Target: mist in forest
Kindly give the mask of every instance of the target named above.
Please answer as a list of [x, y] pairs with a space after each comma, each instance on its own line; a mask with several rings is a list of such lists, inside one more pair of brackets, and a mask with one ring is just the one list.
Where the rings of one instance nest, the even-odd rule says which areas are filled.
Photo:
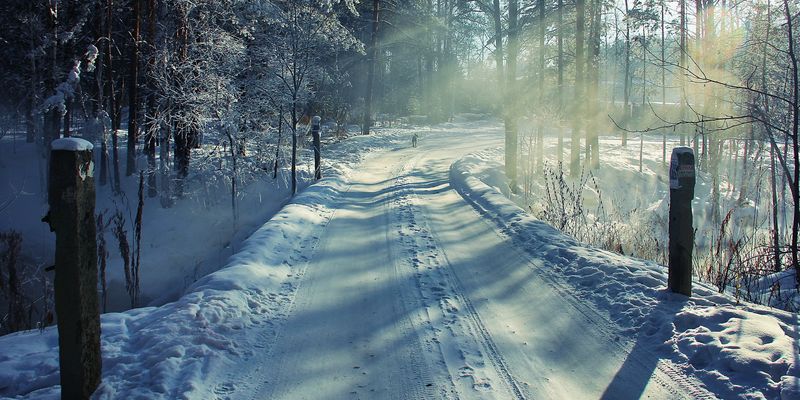
[[[416, 1], [292, 0], [183, 0], [31, 1], [13, 0], [0, 5], [2, 84], [0, 88], [0, 136], [21, 136], [44, 156], [53, 139], [78, 135], [98, 144], [97, 184], [120, 198], [135, 198], [137, 190], [124, 182], [144, 173], [144, 192], [166, 210], [187, 199], [204, 202], [209, 183], [198, 184], [198, 175], [225, 191], [234, 227], [239, 217], [239, 188], [257, 179], [249, 170], [264, 171], [296, 193], [306, 173], [302, 164], [312, 115], [321, 117], [323, 133], [333, 139], [369, 134], [377, 127], [446, 123], [461, 115], [498, 120], [505, 133], [503, 156], [509, 193], [523, 208], [580, 239], [617, 252], [665, 263], [668, 194], [667, 169], [673, 147], [693, 148], [699, 180], [695, 202], [695, 274], [702, 279], [746, 299], [792, 309], [782, 294], [763, 299], [762, 293], [783, 293], [797, 287], [798, 233], [800, 229], [798, 116], [797, 3], [786, 0], [751, 1], [579, 0], [420, 0]], [[36, 161], [40, 184], [46, 178], [46, 157]]]

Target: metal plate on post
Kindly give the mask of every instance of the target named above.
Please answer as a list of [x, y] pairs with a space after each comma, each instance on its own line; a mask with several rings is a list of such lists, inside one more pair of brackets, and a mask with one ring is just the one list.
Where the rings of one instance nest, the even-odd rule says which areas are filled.
[[687, 182], [682, 182], [690, 179], [694, 182], [695, 174], [693, 149], [686, 147], [676, 147], [672, 152], [669, 171], [670, 189], [680, 189], [685, 187]]

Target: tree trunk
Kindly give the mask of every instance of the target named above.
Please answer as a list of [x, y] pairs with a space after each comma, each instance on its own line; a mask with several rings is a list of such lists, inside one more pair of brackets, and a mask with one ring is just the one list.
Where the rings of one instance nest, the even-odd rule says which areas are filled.
[[702, 0], [695, 0], [695, 9], [696, 13], [695, 22], [695, 41], [693, 52], [696, 57], [700, 56], [702, 40], [703, 36], [703, 11]]
[[546, 8], [544, 0], [537, 0], [537, 6], [539, 10], [538, 20], [539, 26], [539, 67], [538, 92], [539, 90], [538, 105], [539, 109], [538, 111], [539, 117], [537, 123], [536, 162], [536, 172], [540, 173], [543, 169], [544, 147], [543, 143], [544, 129], [544, 119], [541, 111], [545, 108], [544, 99], [544, 86], [545, 64], [545, 46], [546, 24], [545, 15]]
[[[503, 106], [507, 108], [506, 87], [503, 57], [504, 53], [503, 46], [503, 36], [500, 4], [499, 0], [493, 0], [492, 17], [494, 24], [495, 53], [494, 54], [496, 65], [498, 84], [500, 91], [500, 98], [503, 99]], [[508, 160], [508, 137], [506, 137], [506, 160]], [[504, 120], [505, 121], [507, 109], [503, 110]], [[508, 174], [508, 162], [506, 162], [506, 171]]]
[[[31, 97], [28, 101], [27, 107], [25, 111], [26, 139], [26, 143], [32, 143], [35, 141], [36, 133], [36, 124], [34, 114], [34, 101]], [[30, 95], [33, 96], [33, 94]]]
[[[50, 54], [50, 68], [49, 75], [45, 81], [45, 93], [49, 94], [53, 92], [58, 84], [58, 74], [59, 66], [57, 62], [58, 58], [58, 52], [59, 22], [57, 18], [58, 10], [51, 8], [48, 14], [52, 32], [53, 42]], [[50, 145], [52, 141], [58, 138], [60, 130], [59, 122], [61, 121], [61, 116], [57, 110], [52, 109], [43, 113], [43, 156], [47, 157], [49, 166]]]
[[506, 89], [505, 129], [505, 164], [506, 174], [509, 180], [512, 191], [516, 191], [517, 169], [517, 162], [518, 132], [517, 128], [518, 112], [517, 108], [518, 104], [516, 85], [516, 76], [517, 58], [519, 47], [518, 33], [517, 29], [518, 17], [518, 0], [509, 0], [508, 6], [509, 14], [509, 22], [507, 58], [507, 71], [506, 76], [508, 83]]
[[646, 68], [647, 66], [647, 30], [645, 26], [642, 26], [642, 38], [641, 42], [642, 48], [642, 110], [645, 110], [648, 101], [647, 98], [647, 91], [648, 87], [646, 74], [647, 70]]
[[600, 164], [599, 155], [599, 137], [596, 126], [594, 123], [597, 113], [597, 109], [599, 102], [599, 64], [601, 35], [601, 25], [600, 20], [602, 16], [602, 5], [600, 0], [592, 0], [591, 5], [590, 44], [590, 53], [587, 65], [587, 70], [590, 81], [590, 85], [589, 90], [591, 95], [587, 96], [590, 103], [588, 116], [590, 124], [586, 130], [587, 146], [587, 159], [591, 168], [595, 170], [599, 169]]
[[61, 121], [61, 115], [57, 109], [53, 109], [43, 113], [43, 122], [44, 144], [45, 149], [49, 149], [50, 143], [54, 140], [58, 138], [60, 129], [59, 125]]
[[744, 141], [742, 161], [742, 169], [740, 182], [738, 193], [738, 203], [743, 204], [745, 200], [749, 184], [749, 176], [751, 157], [750, 159], [751, 143], [755, 137], [754, 131], [755, 129], [755, 124], [751, 124], [749, 128], [749, 135]]
[[65, 112], [63, 116], [63, 137], [67, 138], [72, 136], [71, 133], [70, 128], [72, 112], [72, 100], [68, 98], [64, 98], [65, 108]]
[[[666, 110], [665, 104], [666, 102], [666, 78], [665, 43], [665, 0], [660, 0], [661, 12], [660, 24], [661, 42], [661, 84], [662, 94], [661, 111]], [[666, 136], [667, 132], [666, 129], [662, 129], [662, 166], [666, 168], [667, 162], [666, 163], [667, 142]]]
[[120, 193], [121, 189], [118, 146], [118, 137], [117, 133], [119, 117], [118, 109], [114, 84], [113, 61], [113, 52], [114, 46], [112, 38], [113, 30], [113, 18], [114, 4], [113, 0], [108, 0], [106, 6], [106, 32], [107, 40], [105, 69], [106, 73], [106, 97], [108, 104], [107, 108], [111, 122], [112, 137], [113, 179], [112, 185], [114, 193]]
[[[420, 110], [424, 106], [423, 102], [425, 98], [426, 88], [425, 83], [426, 85], [424, 70], [424, 61], [423, 52], [420, 52], [417, 56], [417, 91], [418, 89], [417, 95], [420, 102]], [[413, 111], [419, 111], [418, 109]], [[337, 123], [341, 123], [338, 120]]]
[[709, 168], [712, 180], [711, 186], [711, 219], [714, 224], [718, 224], [721, 222], [720, 207], [720, 176], [719, 169], [721, 158], [721, 142], [714, 133], [708, 137], [709, 155]]
[[800, 254], [798, 247], [798, 236], [800, 232], [800, 140], [798, 133], [800, 122], [800, 88], [798, 82], [798, 64], [795, 47], [795, 40], [793, 28], [793, 16], [790, 9], [788, 0], [783, 0], [784, 11], [787, 22], [788, 53], [790, 60], [791, 88], [791, 96], [790, 111], [792, 115], [791, 130], [790, 135], [792, 143], [792, 154], [794, 161], [794, 175], [787, 178], [792, 186], [793, 214], [791, 237], [791, 243], [790, 248], [794, 265], [796, 272], [796, 282], [800, 287], [800, 266], [798, 258]]
[[456, 85], [458, 81], [457, 77], [459, 76], [458, 65], [458, 59], [453, 49], [453, 24], [454, 18], [453, 13], [454, 3], [449, 1], [447, 14], [446, 47], [447, 72], [452, 78], [448, 80], [448, 103], [447, 117], [449, 122], [453, 122], [453, 118], [455, 113], [455, 109]]
[[575, 80], [575, 90], [573, 112], [570, 159], [570, 176], [577, 177], [580, 173], [580, 133], [582, 125], [582, 119], [585, 118], [582, 105], [583, 101], [584, 67], [585, 63], [584, 46], [585, 18], [585, 0], [576, 0], [576, 35], [575, 68], [576, 73]]
[[174, 161], [174, 169], [176, 170], [175, 189], [175, 196], [180, 199], [185, 195], [185, 181], [188, 176], [191, 154], [191, 128], [186, 126], [186, 123], [181, 121], [176, 124], [174, 142], [175, 140]]
[[113, 169], [113, 192], [119, 195], [122, 191], [121, 186], [120, 167], [119, 158], [118, 133], [116, 128], [112, 128], [112, 147]]
[[[100, 152], [99, 173], [98, 184], [102, 186], [107, 185], [108, 175], [107, 123], [106, 125], [107, 118], [105, 112], [105, 90], [104, 86], [105, 80], [105, 55], [106, 47], [101, 46], [98, 50], [101, 51], [96, 61], [96, 67], [94, 75], [96, 90], [96, 99], [97, 109], [94, 116], [101, 129], [100, 136], [101, 148]], [[106, 13], [100, 12], [96, 17], [94, 34], [100, 37], [104, 35]]]
[[557, 60], [558, 78], [557, 76], [558, 104], [558, 110], [560, 118], [558, 130], [557, 160], [562, 163], [563, 157], [564, 146], [563, 142], [564, 136], [562, 127], [564, 108], [564, 95], [563, 97], [564, 85], [563, 81], [564, 75], [564, 50], [563, 46], [564, 26], [563, 17], [564, 9], [563, 0], [558, 0], [557, 5], [558, 9], [557, 16], [557, 45], [558, 49]]
[[[175, 125], [174, 139], [175, 143], [174, 157], [176, 173], [175, 188], [174, 192], [177, 198], [182, 198], [184, 194], [184, 187], [185, 179], [188, 175], [191, 154], [191, 150], [196, 141], [193, 137], [197, 134], [194, 127], [190, 126], [189, 115], [186, 115], [187, 110], [185, 105], [177, 104], [178, 111], [177, 112], [179, 120]], [[188, 26], [188, 11], [182, 7], [178, 7], [178, 25], [176, 31], [176, 38], [178, 42], [178, 59], [180, 63], [186, 62], [188, 58], [189, 35]]]
[[277, 137], [275, 156], [273, 172], [273, 179], [277, 179], [278, 172], [279, 162], [280, 147], [282, 138], [282, 128], [284, 124], [283, 121], [283, 108], [282, 105], [279, 109], [278, 128], [278, 139]]
[[[679, 21], [680, 25], [679, 29], [680, 41], [680, 49], [679, 68], [680, 106], [680, 120], [685, 122], [686, 116], [686, 97], [685, 86], [686, 80], [687, 56], [687, 51], [686, 14], [686, 0], [679, 0]], [[680, 135], [680, 145], [683, 146], [687, 145], [688, 136], [684, 131]]]
[[108, 182], [108, 160], [109, 156], [108, 149], [108, 128], [105, 123], [105, 121], [103, 121], [101, 140], [100, 169], [99, 182], [100, 186], [105, 186]]
[[[630, 38], [631, 33], [630, 28], [629, 1], [625, 0], [624, 4], [625, 6], [626, 25], [625, 42], [625, 68], [624, 77], [623, 100], [623, 104], [625, 119], [625, 128], [629, 127], [629, 122], [632, 117], [632, 113], [630, 107], [630, 53], [631, 49]], [[627, 147], [627, 131], [623, 130], [622, 133], [622, 146]]]
[[131, 176], [136, 170], [136, 146], [138, 139], [138, 111], [139, 107], [138, 90], [138, 69], [140, 51], [139, 50], [141, 17], [140, 6], [140, 0], [132, 0], [133, 16], [133, 26], [131, 32], [132, 43], [131, 44], [131, 56], [129, 69], [130, 73], [129, 94], [129, 116], [127, 145], [126, 176]]
[[[63, 137], [72, 137], [71, 124], [73, 100], [75, 93], [69, 95], [65, 95], [63, 100], [65, 109], [64, 114], [61, 116], [63, 128]], [[63, 50], [61, 52], [67, 61], [64, 65], [64, 70], [69, 71], [73, 68], [74, 62], [73, 58], [75, 54], [74, 45], [71, 40], [64, 40], [62, 43]], [[72, 22], [75, 18], [73, 14], [74, 13], [73, 4], [70, 2], [62, 2], [62, 10], [58, 13], [63, 16], [64, 25], [69, 29]], [[79, 91], [79, 87], [74, 87], [75, 92]]]
[[169, 155], [170, 143], [173, 133], [171, 124], [162, 131], [163, 137], [160, 138], [159, 149], [159, 165], [161, 186], [160, 195], [160, 203], [163, 208], [168, 208], [172, 206], [173, 202], [171, 187], [172, 181], [170, 178], [169, 161]]
[[661, 70], [662, 108], [662, 110], [664, 106], [666, 101], [666, 82], [665, 78], [666, 74], [665, 47], [665, 20], [664, 22], [665, 14], [665, 0], [661, 0], [661, 18], [660, 22], [661, 38]]
[[298, 123], [296, 99], [293, 99], [291, 114], [292, 122], [291, 128], [292, 138], [291, 172], [291, 193], [293, 197], [295, 193], [296, 195], [297, 187], [296, 165], [297, 157], [297, 127]]
[[147, 156], [148, 172], [148, 197], [154, 197], [158, 195], [156, 177], [156, 149], [158, 133], [160, 129], [160, 124], [157, 120], [156, 115], [157, 110], [156, 97], [156, 86], [151, 75], [155, 67], [156, 47], [155, 43], [156, 39], [157, 0], [148, 0], [148, 36], [147, 38], [149, 54], [147, 64], [148, 75], [146, 73], [147, 91], [147, 107], [145, 120], [147, 125], [145, 140], [145, 151]]
[[[36, 57], [29, 57], [31, 69], [30, 70], [30, 92], [27, 100], [26, 125], [26, 142], [30, 144], [34, 142], [38, 133], [35, 118], [35, 111], [38, 105], [38, 95], [39, 79], [40, 72], [36, 61]], [[33, 33], [31, 33], [29, 38], [30, 42], [29, 54], [34, 54], [36, 46], [34, 39]], [[33, 30], [32, 23], [31, 25], [31, 31]]]
[[770, 148], [770, 182], [772, 206], [772, 222], [773, 228], [772, 232], [773, 262], [773, 272], [781, 272], [780, 230], [778, 217], [779, 215], [778, 196], [776, 178], [776, 170], [777, 166], [775, 160], [777, 150], [775, 145], [771, 145]]
[[498, 77], [498, 84], [501, 90], [501, 97], [503, 96], [505, 83], [504, 75], [503, 50], [503, 39], [502, 28], [500, 3], [499, 0], [494, 0], [493, 3], [493, 15], [492, 15], [494, 24], [495, 44], [495, 53], [494, 53]]
[[[434, 85], [434, 62], [436, 49], [434, 43], [433, 21], [431, 20], [425, 29], [425, 81], [426, 81], [424, 97], [425, 110], [427, 110], [428, 120], [433, 119], [434, 115], [433, 111], [434, 107], [433, 93]], [[429, 0], [427, 2], [428, 15], [432, 15], [433, 11], [432, 2]]]
[[362, 131], [362, 134], [367, 135], [369, 134], [372, 121], [371, 118], [373, 95], [373, 88], [375, 73], [375, 69], [377, 61], [378, 43], [378, 36], [379, 18], [380, 4], [379, 0], [373, 0], [373, 8], [371, 40], [369, 52], [367, 81], [365, 99], [365, 108]]
[[238, 222], [238, 214], [236, 200], [237, 190], [237, 179], [238, 169], [237, 160], [238, 154], [236, 141], [234, 136], [230, 127], [226, 127], [225, 129], [230, 146], [230, 153], [232, 170], [231, 177], [231, 206], [233, 225], [233, 229], [235, 232]]

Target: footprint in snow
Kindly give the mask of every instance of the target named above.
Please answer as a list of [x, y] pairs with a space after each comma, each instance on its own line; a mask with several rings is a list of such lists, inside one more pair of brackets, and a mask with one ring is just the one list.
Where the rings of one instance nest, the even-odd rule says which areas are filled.
[[492, 390], [491, 381], [487, 378], [480, 378], [476, 376], [472, 367], [465, 366], [459, 369], [459, 376], [471, 378], [473, 381], [473, 389], [477, 391], [483, 392], [487, 392]]
[[229, 382], [225, 382], [218, 385], [214, 388], [214, 393], [218, 395], [229, 395], [235, 392], [235, 386], [233, 383]]
[[483, 392], [487, 392], [492, 390], [492, 386], [489, 380], [487, 379], [481, 379], [475, 378], [474, 385], [473, 383], [473, 387], [476, 391]]

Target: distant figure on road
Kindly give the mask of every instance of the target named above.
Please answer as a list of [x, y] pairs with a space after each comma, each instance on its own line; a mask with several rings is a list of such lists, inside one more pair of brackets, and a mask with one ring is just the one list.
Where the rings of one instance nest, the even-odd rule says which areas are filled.
[[417, 146], [418, 136], [419, 135], [415, 132], [412, 137], [412, 147], [416, 148]]

